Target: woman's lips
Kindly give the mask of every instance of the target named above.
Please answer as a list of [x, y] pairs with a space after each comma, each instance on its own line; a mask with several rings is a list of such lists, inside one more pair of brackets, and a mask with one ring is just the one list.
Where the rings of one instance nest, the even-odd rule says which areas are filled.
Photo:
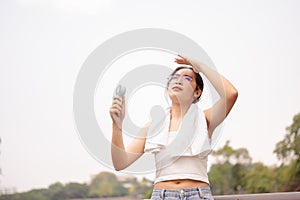
[[182, 89], [182, 88], [178, 86], [176, 86], [172, 87], [172, 90], [175, 91], [181, 91]]

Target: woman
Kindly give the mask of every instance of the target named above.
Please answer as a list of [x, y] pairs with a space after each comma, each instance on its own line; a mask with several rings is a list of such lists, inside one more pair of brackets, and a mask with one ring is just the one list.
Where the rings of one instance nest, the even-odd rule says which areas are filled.
[[[113, 121], [113, 128], [111, 149], [113, 164], [116, 170], [121, 170], [126, 168], [139, 158], [145, 152], [153, 152], [156, 159], [156, 177], [151, 199], [213, 199], [209, 186], [206, 167], [207, 163], [207, 157], [210, 152], [210, 139], [215, 128], [226, 118], [233, 106], [237, 98], [238, 93], [234, 86], [224, 77], [204, 64], [195, 60], [179, 55], [179, 57], [174, 59], [176, 63], [186, 65], [178, 68], [170, 75], [167, 87], [168, 95], [172, 102], [167, 118], [167, 128], [162, 130], [159, 134], [152, 139], [146, 138], [150, 131], [151, 122], [147, 123], [140, 133], [141, 137], [135, 139], [125, 148], [123, 143], [122, 132], [122, 124], [125, 114], [125, 98], [115, 97], [110, 110], [110, 114]], [[203, 90], [203, 82], [199, 72], [205, 75], [219, 95], [218, 101], [209, 109], [201, 111], [195, 103], [199, 100]], [[181, 137], [179, 140], [173, 139]]]

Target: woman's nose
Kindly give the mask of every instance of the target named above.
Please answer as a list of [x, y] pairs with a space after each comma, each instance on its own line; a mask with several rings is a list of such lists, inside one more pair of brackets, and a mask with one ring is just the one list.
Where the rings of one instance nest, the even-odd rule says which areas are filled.
[[182, 77], [180, 76], [176, 79], [175, 84], [183, 85], [182, 84]]

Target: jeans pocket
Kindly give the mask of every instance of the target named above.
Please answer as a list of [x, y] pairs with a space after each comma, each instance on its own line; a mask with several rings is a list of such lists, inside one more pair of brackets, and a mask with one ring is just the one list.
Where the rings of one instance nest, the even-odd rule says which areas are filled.
[[212, 195], [210, 194], [206, 194], [203, 196], [203, 200], [214, 200]]
[[199, 195], [201, 200], [214, 200], [212, 195], [210, 189], [203, 189], [199, 191]]
[[161, 196], [151, 196], [151, 199], [149, 200], [160, 200], [163, 199], [159, 197]]

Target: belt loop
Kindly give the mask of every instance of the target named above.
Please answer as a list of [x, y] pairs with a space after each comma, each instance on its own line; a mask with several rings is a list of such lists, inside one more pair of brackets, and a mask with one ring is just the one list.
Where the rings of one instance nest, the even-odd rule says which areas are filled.
[[200, 198], [203, 198], [204, 196], [200, 187], [196, 188], [198, 189]]
[[185, 193], [184, 190], [181, 190], [180, 193], [180, 199], [183, 199]]
[[160, 198], [163, 200], [165, 195], [165, 189], [161, 189], [161, 193]]

